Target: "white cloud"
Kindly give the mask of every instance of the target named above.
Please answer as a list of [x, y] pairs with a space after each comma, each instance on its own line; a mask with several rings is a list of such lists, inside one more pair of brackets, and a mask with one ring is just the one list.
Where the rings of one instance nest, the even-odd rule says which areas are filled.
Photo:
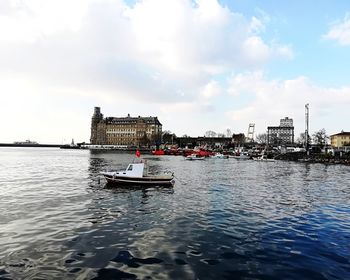
[[[262, 34], [266, 28], [267, 16], [247, 18], [223, 6], [216, 0], [199, 0], [195, 2], [188, 0], [141, 0], [131, 7], [122, 0], [29, 0], [25, 1], [1, 0], [0, 7], [0, 91], [11, 105], [12, 127], [19, 127], [24, 114], [33, 114], [41, 111], [42, 107], [55, 106], [63, 111], [68, 106], [83, 108], [79, 119], [90, 119], [91, 108], [95, 105], [99, 105], [103, 108], [118, 105], [115, 115], [121, 114], [126, 110], [137, 115], [152, 109], [151, 114], [163, 114], [161, 109], [179, 104], [186, 104], [196, 112], [213, 112], [217, 105], [208, 101], [219, 97], [224, 90], [216, 80], [217, 76], [224, 77], [230, 72], [245, 69], [258, 69], [266, 63], [278, 56], [290, 58], [292, 52], [288, 46], [274, 44], [263, 39]], [[32, 131], [38, 131], [37, 140], [54, 142], [55, 133], [47, 134], [37, 118], [32, 124]], [[15, 100], [27, 99], [30, 110], [14, 106]], [[8, 111], [0, 110], [0, 118], [6, 118]], [[40, 99], [30, 98], [38, 93], [42, 94]], [[12, 132], [18, 141], [20, 131]], [[184, 114], [192, 114], [192, 110], [184, 110]], [[50, 102], [51, 99], [61, 101], [57, 103]], [[34, 101], [44, 99], [45, 103]], [[89, 133], [89, 125], [85, 130]], [[199, 97], [205, 97], [202, 102]]]
[[291, 47], [285, 46], [276, 46], [275, 51], [278, 57], [279, 56], [285, 58], [291, 59], [290, 60], [294, 58], [294, 53]]
[[340, 118], [338, 122], [334, 122], [335, 116], [346, 116], [350, 99], [350, 87], [330, 88], [323, 88], [316, 85], [307, 78], [302, 76], [289, 80], [267, 80], [264, 76], [262, 72], [253, 72], [251, 73], [233, 75], [230, 80], [230, 86], [228, 92], [235, 96], [238, 94], [251, 93], [255, 97], [244, 106], [227, 112], [227, 116], [244, 131], [246, 129], [239, 124], [256, 123], [256, 130], [261, 133], [266, 131], [268, 125], [279, 125], [279, 119], [286, 117], [290, 117], [294, 119], [294, 124], [296, 133], [304, 131], [304, 104], [310, 103], [310, 118], [311, 130], [315, 131], [325, 127], [330, 134], [344, 129], [344, 122]]
[[216, 81], [211, 81], [203, 87], [200, 91], [201, 98], [202, 97], [209, 99], [216, 96], [220, 95], [222, 91], [222, 89], [218, 82]]
[[261, 31], [265, 31], [265, 25], [261, 20], [254, 16], [251, 19], [250, 23], [249, 30], [251, 33], [260, 33]]
[[[131, 7], [118, 0], [86, 1], [59, 1], [29, 0], [24, 6], [9, 14], [0, 17], [3, 22], [0, 37], [3, 41], [0, 58], [3, 62], [1, 68], [12, 68], [15, 72], [30, 69], [28, 74], [43, 80], [55, 76], [58, 83], [76, 84], [96, 87], [117, 88], [135, 93], [149, 95], [150, 91], [162, 84], [159, 95], [171, 95], [173, 84], [177, 83], [185, 91], [189, 92], [212, 78], [210, 76], [243, 67], [258, 67], [272, 58], [274, 53], [282, 54], [258, 36], [258, 32], [251, 36], [252, 25], [256, 31], [263, 28], [263, 23], [254, 17], [250, 21], [220, 5], [216, 0], [198, 1], [194, 6], [190, 0], [171, 0], [167, 1], [157, 0], [144, 0]], [[133, 74], [139, 82], [132, 85], [129, 74]], [[158, 72], [160, 79], [155, 82], [152, 78]], [[50, 85], [54, 82], [51, 78]]]
[[4, 9], [2, 13], [0, 13], [0, 41], [28, 42], [32, 43], [41, 38], [47, 36], [60, 32], [69, 31], [77, 31], [81, 28], [83, 17], [86, 13], [90, 1], [80, 0], [73, 1], [67, 0], [56, 1], [36, 0], [17, 1], [11, 0], [2, 0], [0, 8]]
[[324, 39], [333, 40], [337, 41], [340, 45], [349, 46], [350, 44], [350, 14], [347, 14], [344, 18], [342, 22], [333, 23], [330, 27], [330, 29], [327, 34], [326, 33], [323, 37]]

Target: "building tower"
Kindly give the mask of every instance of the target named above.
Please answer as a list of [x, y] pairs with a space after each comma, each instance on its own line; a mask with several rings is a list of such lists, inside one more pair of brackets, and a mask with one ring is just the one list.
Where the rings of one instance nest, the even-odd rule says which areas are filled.
[[294, 142], [294, 132], [293, 119], [286, 117], [284, 119], [280, 119], [280, 125], [278, 126], [268, 126], [267, 131], [268, 144], [273, 145], [280, 145], [293, 144]]
[[280, 119], [280, 127], [293, 127], [293, 119], [286, 117], [284, 119]]
[[94, 109], [94, 113], [92, 117], [91, 126], [91, 132], [90, 143], [93, 144], [99, 144], [98, 141], [98, 126], [99, 122], [103, 120], [103, 114], [101, 114], [100, 107], [95, 107]]
[[309, 104], [306, 104], [305, 107], [305, 136], [304, 134], [305, 140], [305, 148], [308, 154], [309, 142]]
[[255, 125], [254, 123], [250, 123], [248, 129], [247, 137], [247, 141], [245, 142], [252, 142], [254, 141], [254, 137]]

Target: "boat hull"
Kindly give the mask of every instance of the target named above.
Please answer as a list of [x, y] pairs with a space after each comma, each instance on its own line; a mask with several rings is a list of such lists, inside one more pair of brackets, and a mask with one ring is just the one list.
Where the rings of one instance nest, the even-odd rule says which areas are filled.
[[270, 162], [274, 162], [275, 160], [276, 159], [268, 158], [253, 158], [254, 161], [259, 161]]
[[230, 156], [228, 157], [240, 160], [246, 160], [251, 159], [251, 157], [247, 155], [240, 155], [238, 156]]
[[135, 178], [131, 177], [115, 176], [108, 176], [104, 176], [109, 185], [131, 186], [173, 186], [174, 182], [174, 177], [172, 176], [152, 177], [150, 175], [149, 177]]
[[185, 160], [195, 161], [196, 160], [203, 160], [206, 158], [202, 157], [195, 158], [191, 157], [186, 157]]

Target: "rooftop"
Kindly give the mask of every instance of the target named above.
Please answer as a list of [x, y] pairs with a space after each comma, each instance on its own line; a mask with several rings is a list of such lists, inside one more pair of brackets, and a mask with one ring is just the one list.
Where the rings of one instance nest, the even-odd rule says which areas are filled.
[[339, 133], [331, 135], [332, 136], [350, 136], [350, 132], [346, 132], [342, 131]]

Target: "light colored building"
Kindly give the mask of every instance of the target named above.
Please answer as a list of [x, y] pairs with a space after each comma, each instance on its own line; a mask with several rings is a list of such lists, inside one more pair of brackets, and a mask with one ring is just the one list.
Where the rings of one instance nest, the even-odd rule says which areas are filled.
[[100, 107], [95, 107], [91, 123], [91, 134], [90, 143], [94, 145], [109, 145], [132, 146], [145, 146], [160, 143], [162, 131], [162, 126], [157, 117], [130, 117], [129, 113], [126, 117], [109, 117], [103, 118], [103, 114], [101, 114]]
[[268, 139], [268, 143], [272, 145], [291, 144], [295, 143], [294, 142], [294, 132], [293, 119], [287, 117], [283, 119], [280, 119], [280, 125], [278, 126], [270, 126], [266, 129], [268, 129], [267, 135]]
[[280, 119], [280, 127], [293, 127], [293, 119], [286, 117], [284, 119]]
[[331, 140], [331, 146], [334, 148], [338, 148], [343, 147], [349, 145], [350, 145], [350, 132], [346, 132], [342, 131], [340, 133], [336, 134], [330, 136]]

